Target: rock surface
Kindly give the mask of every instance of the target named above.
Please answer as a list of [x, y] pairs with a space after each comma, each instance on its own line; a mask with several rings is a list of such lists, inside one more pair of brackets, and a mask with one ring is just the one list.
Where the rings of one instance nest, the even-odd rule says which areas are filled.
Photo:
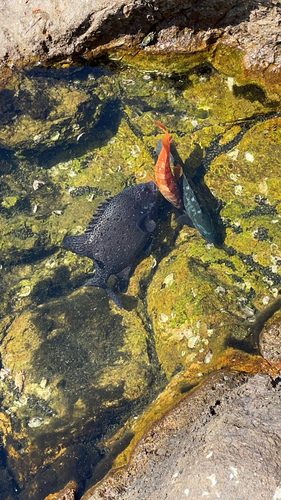
[[279, 313], [275, 318], [268, 322], [267, 326], [262, 330], [260, 337], [260, 348], [262, 356], [270, 363], [280, 370], [281, 370], [281, 318]]
[[229, 62], [227, 48], [236, 49], [241, 55], [240, 70], [260, 77], [263, 72], [276, 83], [279, 78], [281, 66], [281, 53], [279, 41], [279, 27], [281, 12], [278, 2], [248, 0], [242, 3], [236, 0], [224, 3], [218, 0], [196, 2], [195, 0], [173, 1], [156, 0], [152, 2], [137, 0], [132, 1], [116, 0], [76, 2], [72, 0], [67, 5], [61, 0], [24, 0], [2, 1], [2, 7], [0, 11], [0, 63], [10, 65], [35, 61], [49, 62], [91, 59], [97, 55], [109, 51], [124, 50], [134, 54], [139, 50], [147, 54], [173, 53], [198, 54], [205, 52], [210, 54], [220, 46], [223, 50], [218, 53], [217, 64], [221, 58]]
[[257, 375], [252, 378], [232, 373], [218, 373], [213, 375], [197, 390], [182, 401], [150, 429], [138, 445], [128, 466], [112, 473], [94, 488], [83, 496], [83, 500], [97, 500], [105, 498], [124, 500], [144, 499], [171, 500], [200, 499], [206, 497], [212, 500], [219, 498], [231, 500], [276, 500], [280, 498], [281, 486], [280, 456], [281, 448], [281, 390], [280, 383], [265, 375]]
[[70, 481], [65, 488], [59, 492], [55, 494], [48, 495], [48, 497], [44, 500], [75, 500], [78, 489], [78, 484], [74, 482], [76, 481]]

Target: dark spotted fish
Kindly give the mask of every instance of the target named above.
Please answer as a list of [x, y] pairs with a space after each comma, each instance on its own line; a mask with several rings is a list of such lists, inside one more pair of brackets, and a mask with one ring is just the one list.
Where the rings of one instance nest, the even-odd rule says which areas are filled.
[[68, 236], [64, 238], [63, 243], [66, 249], [78, 254], [93, 259], [96, 267], [94, 278], [87, 282], [84, 286], [95, 286], [103, 288], [118, 307], [122, 308], [121, 300], [107, 285], [108, 277], [113, 274], [117, 276], [120, 292], [127, 292], [131, 267], [136, 256], [145, 246], [156, 225], [154, 219], [157, 215], [156, 202], [157, 204], [158, 187], [151, 181], [126, 188], [120, 193], [100, 206], [88, 226], [84, 234], [77, 236]]
[[182, 215], [176, 219], [179, 223], [185, 224], [191, 227], [195, 227], [207, 242], [211, 243], [220, 244], [218, 233], [214, 226], [211, 214], [210, 213], [204, 200], [200, 197], [199, 190], [195, 186], [192, 181], [187, 179], [183, 173], [183, 185], [182, 183], [184, 209]]

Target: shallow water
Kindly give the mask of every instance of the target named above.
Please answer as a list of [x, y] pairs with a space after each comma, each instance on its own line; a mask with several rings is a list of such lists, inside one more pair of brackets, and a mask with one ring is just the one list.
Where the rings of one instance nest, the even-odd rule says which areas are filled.
[[[233, 78], [220, 74], [209, 64], [200, 65], [181, 75], [144, 72], [112, 63], [95, 67], [50, 69], [38, 68], [15, 75], [0, 93], [0, 138], [1, 160], [0, 220], [1, 240], [0, 368], [7, 369], [0, 384], [1, 410], [0, 488], [4, 499], [40, 499], [62, 488], [72, 478], [79, 483], [79, 496], [106, 473], [116, 457], [131, 442], [143, 412], [148, 411], [146, 426], [155, 416], [149, 414], [149, 405], [162, 393], [158, 414], [215, 369], [229, 367], [253, 372], [260, 369], [257, 347], [249, 334], [247, 322], [276, 297], [281, 279], [280, 224], [280, 96], [253, 83], [238, 84]], [[120, 311], [101, 288], [80, 288], [93, 274], [93, 262], [65, 250], [61, 242], [66, 234], [82, 234], [98, 205], [127, 186], [146, 181], [147, 174], [154, 175], [155, 149], [162, 132], [155, 126], [155, 119], [164, 122], [173, 137], [174, 152], [182, 164], [186, 176], [200, 187], [202, 199], [212, 213], [225, 242], [219, 247], [208, 244], [196, 230], [175, 222], [179, 212], [159, 196], [159, 218], [150, 255], [142, 253], [136, 263], [127, 294], [120, 294], [124, 308]], [[15, 384], [15, 377], [25, 371], [23, 392]], [[110, 277], [110, 287], [116, 287], [115, 279]]]

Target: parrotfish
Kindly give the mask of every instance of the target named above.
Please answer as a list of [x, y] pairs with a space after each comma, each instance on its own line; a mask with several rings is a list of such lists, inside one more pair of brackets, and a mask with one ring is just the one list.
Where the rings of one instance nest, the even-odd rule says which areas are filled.
[[165, 137], [158, 142], [158, 150], [159, 148], [159, 144], [161, 148], [155, 168], [156, 183], [158, 186], [160, 191], [165, 198], [178, 209], [183, 209], [183, 204], [180, 191], [177, 182], [182, 173], [182, 169], [180, 165], [176, 165], [174, 168], [174, 173], [172, 172], [171, 165], [170, 147], [172, 138], [164, 125], [160, 122], [156, 120], [155, 124], [165, 131]]
[[212, 217], [206, 202], [200, 194], [199, 187], [196, 187], [192, 181], [187, 179], [187, 178], [183, 173], [183, 181], [182, 185], [183, 193], [183, 203], [184, 205], [183, 214], [176, 219], [180, 223], [196, 228], [207, 242], [219, 245], [223, 244], [223, 235], [221, 229], [219, 232], [215, 227]]
[[128, 289], [131, 267], [136, 256], [143, 250], [156, 226], [156, 222], [152, 219], [157, 218], [157, 205], [158, 187], [151, 181], [126, 188], [116, 196], [105, 202], [98, 208], [96, 213], [91, 220], [84, 234], [77, 236], [66, 236], [63, 241], [65, 248], [73, 252], [93, 259], [96, 270], [93, 278], [83, 286], [95, 286], [103, 288], [118, 307], [122, 308], [121, 300], [107, 285], [108, 278], [112, 274], [116, 275], [120, 291], [124, 293]]

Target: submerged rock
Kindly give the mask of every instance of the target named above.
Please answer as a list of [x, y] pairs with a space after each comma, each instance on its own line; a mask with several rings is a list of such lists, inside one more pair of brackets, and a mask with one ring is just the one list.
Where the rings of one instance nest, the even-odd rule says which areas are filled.
[[[1, 361], [4, 367], [11, 367], [11, 374], [0, 383], [1, 408], [0, 423], [5, 417], [10, 425], [5, 424], [5, 446], [7, 463], [20, 490], [22, 500], [38, 498], [62, 487], [70, 475], [82, 486], [85, 469], [89, 478], [98, 463], [106, 454], [102, 441], [107, 437], [130, 416], [142, 408], [142, 401], [150, 401], [156, 389], [151, 390], [151, 385], [157, 374], [157, 367], [150, 364], [147, 348], [147, 333], [136, 312], [115, 313], [109, 309], [108, 301], [99, 289], [83, 289], [66, 298], [50, 301], [21, 314], [7, 327], [1, 347]], [[14, 385], [16, 374], [25, 371], [24, 391], [20, 392]], [[48, 468], [43, 466], [48, 459]], [[30, 479], [30, 469], [34, 472]]]
[[55, 494], [47, 495], [49, 496], [44, 499], [47, 500], [74, 500], [76, 499], [76, 495], [78, 491], [78, 486], [76, 482], [74, 481], [70, 481], [72, 482], [69, 482], [65, 488], [64, 488], [59, 492]]
[[270, 320], [266, 326], [263, 329], [260, 335], [260, 348], [262, 356], [271, 364], [280, 370], [281, 370], [281, 318], [279, 313], [275, 318]]

